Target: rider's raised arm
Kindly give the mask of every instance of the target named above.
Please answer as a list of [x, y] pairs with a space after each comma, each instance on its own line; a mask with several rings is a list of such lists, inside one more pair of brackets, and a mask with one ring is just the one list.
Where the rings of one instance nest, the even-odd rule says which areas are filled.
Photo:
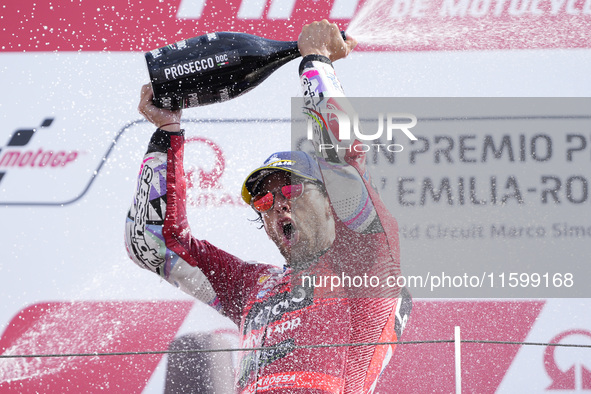
[[191, 232], [186, 211], [186, 182], [183, 163], [185, 136], [180, 127], [180, 114], [156, 108], [151, 102], [152, 92], [148, 84], [142, 90], [140, 112], [159, 128], [152, 136], [140, 167], [135, 194], [126, 219], [125, 244], [130, 258], [139, 266], [157, 274], [170, 283], [192, 296], [224, 313], [238, 324], [250, 290], [268, 266], [261, 264], [249, 264], [206, 241], [195, 238]]
[[[361, 143], [357, 140], [339, 140], [339, 128], [338, 113], [352, 114], [353, 110], [336, 75], [332, 62], [346, 56], [355, 45], [355, 41], [349, 37], [344, 42], [336, 25], [320, 26], [304, 28], [299, 40], [300, 47], [303, 57], [299, 70], [303, 97], [303, 109], [313, 132], [313, 142], [315, 152], [333, 208], [339, 219], [351, 229], [360, 233], [371, 233], [383, 231], [374, 202], [380, 198], [372, 185], [371, 178], [366, 166], [366, 155], [363, 149], [355, 150], [355, 145]], [[331, 37], [326, 45], [326, 36]]]

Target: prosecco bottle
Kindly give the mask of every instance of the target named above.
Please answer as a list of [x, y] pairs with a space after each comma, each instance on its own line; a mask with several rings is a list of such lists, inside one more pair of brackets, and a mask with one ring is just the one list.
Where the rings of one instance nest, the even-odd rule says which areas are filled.
[[145, 57], [154, 93], [154, 104], [159, 107], [173, 110], [200, 106], [228, 100], [240, 96], [257, 86], [282, 65], [300, 56], [296, 41], [277, 41], [244, 33], [226, 32], [216, 32], [180, 41], [146, 53]]

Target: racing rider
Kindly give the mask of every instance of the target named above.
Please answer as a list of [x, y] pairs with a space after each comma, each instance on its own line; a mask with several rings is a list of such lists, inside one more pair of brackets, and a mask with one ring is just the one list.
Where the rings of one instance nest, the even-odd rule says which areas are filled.
[[[307, 346], [397, 341], [410, 314], [411, 302], [406, 289], [390, 288], [383, 290], [354, 288], [344, 285], [330, 290], [315, 279], [336, 275], [340, 277], [375, 276], [381, 279], [400, 274], [398, 226], [380, 199], [365, 168], [365, 154], [354, 149], [327, 149], [315, 157], [300, 151], [274, 153], [247, 177], [242, 188], [242, 197], [258, 214], [270, 239], [276, 244], [285, 260], [284, 268], [260, 263], [249, 263], [191, 235], [186, 215], [186, 185], [183, 163], [184, 132], [180, 129], [181, 112], [158, 109], [152, 103], [153, 94], [149, 85], [144, 85], [138, 110], [158, 128], [152, 137], [140, 171], [136, 193], [127, 218], [125, 236], [127, 250], [132, 260], [141, 267], [154, 272], [189, 294], [217, 309], [239, 326], [242, 347], [258, 349], [240, 353], [235, 385], [239, 393], [371, 393], [395, 348], [390, 345], [339, 346], [316, 348]], [[297, 42], [302, 58], [299, 70], [305, 109], [316, 121], [312, 122], [315, 142], [339, 147], [338, 124], [330, 116], [329, 109], [346, 109], [347, 103], [331, 63], [347, 56], [357, 43], [352, 37], [343, 40], [337, 26], [325, 20], [304, 26]]]

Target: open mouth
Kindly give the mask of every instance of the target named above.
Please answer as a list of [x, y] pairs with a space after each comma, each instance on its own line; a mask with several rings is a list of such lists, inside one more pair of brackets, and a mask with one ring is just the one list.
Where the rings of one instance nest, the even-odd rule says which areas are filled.
[[297, 232], [294, 223], [289, 220], [285, 220], [279, 224], [281, 233], [283, 234], [284, 241], [290, 244], [296, 243], [297, 239]]
[[291, 239], [293, 235], [294, 229], [292, 223], [284, 223], [282, 226], [283, 233], [284, 235], [287, 239]]

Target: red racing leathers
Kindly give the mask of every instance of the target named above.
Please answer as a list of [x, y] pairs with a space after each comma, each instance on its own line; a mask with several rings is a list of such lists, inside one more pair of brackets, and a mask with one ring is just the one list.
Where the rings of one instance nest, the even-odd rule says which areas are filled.
[[[183, 167], [184, 132], [166, 132], [158, 129], [151, 140], [141, 168], [136, 194], [127, 218], [125, 237], [128, 253], [135, 263], [158, 274], [172, 284], [217, 309], [236, 323], [240, 331], [242, 346], [248, 348], [271, 348], [241, 353], [236, 378], [237, 391], [241, 393], [372, 393], [378, 378], [393, 353], [394, 346], [344, 346], [313, 348], [306, 345], [321, 345], [396, 341], [405, 325], [411, 309], [411, 301], [405, 290], [390, 288], [381, 293], [372, 293], [373, 288], [340, 287], [332, 290], [316, 280], [303, 286], [299, 274], [315, 278], [376, 276], [383, 280], [400, 274], [398, 231], [396, 222], [380, 200], [365, 169], [365, 155], [351, 150], [324, 151], [318, 158], [336, 222], [336, 239], [331, 248], [318, 258], [306, 272], [295, 274], [290, 267], [282, 269], [266, 264], [246, 262], [192, 236], [186, 216], [186, 183]], [[304, 58], [300, 71], [305, 107], [327, 121], [314, 124], [316, 142], [338, 144], [336, 126], [329, 116], [322, 116], [326, 108], [341, 107], [342, 90], [328, 59], [316, 56]]]

